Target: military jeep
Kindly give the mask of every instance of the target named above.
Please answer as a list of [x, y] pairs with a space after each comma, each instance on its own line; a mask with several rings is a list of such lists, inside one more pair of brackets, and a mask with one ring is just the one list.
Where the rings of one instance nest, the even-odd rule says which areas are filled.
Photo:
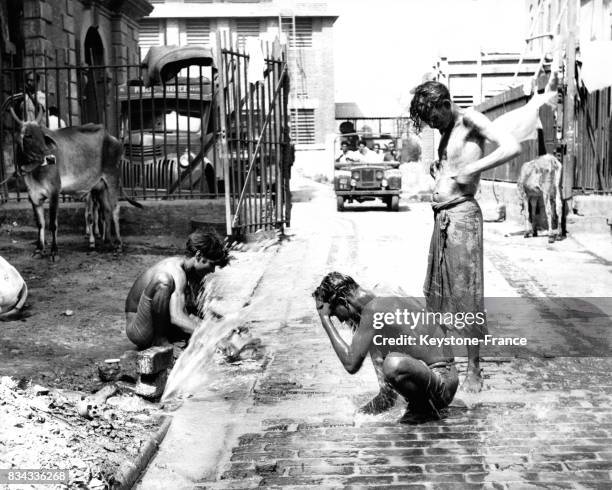
[[[402, 180], [401, 176], [398, 145], [399, 139], [388, 135], [377, 135], [359, 136], [351, 134], [341, 134], [334, 140], [334, 186], [337, 202], [337, 211], [344, 211], [346, 203], [371, 201], [379, 198], [386, 205], [388, 210], [398, 211]], [[381, 149], [380, 154], [373, 151], [377, 145]]]

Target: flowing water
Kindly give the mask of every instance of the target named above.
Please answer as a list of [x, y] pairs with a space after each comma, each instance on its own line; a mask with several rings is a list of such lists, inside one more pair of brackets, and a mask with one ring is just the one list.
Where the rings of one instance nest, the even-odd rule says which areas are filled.
[[205, 387], [210, 385], [217, 343], [234, 329], [245, 323], [250, 307], [243, 308], [235, 313], [227, 314], [220, 318], [215, 313], [215, 304], [220, 298], [220, 280], [218, 275], [214, 274], [205, 277], [201, 292], [197, 301], [198, 307], [203, 316], [199, 326], [191, 337], [188, 345], [175, 364], [170, 374], [162, 397], [162, 401], [200, 392]]

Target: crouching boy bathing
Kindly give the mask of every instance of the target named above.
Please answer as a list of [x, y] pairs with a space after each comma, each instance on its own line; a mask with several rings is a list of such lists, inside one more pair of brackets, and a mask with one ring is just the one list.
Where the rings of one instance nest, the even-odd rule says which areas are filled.
[[140, 349], [146, 349], [155, 345], [163, 345], [175, 340], [189, 338], [199, 324], [197, 300], [203, 280], [206, 275], [214, 272], [216, 266], [223, 267], [228, 263], [227, 250], [216, 233], [201, 230], [197, 230], [189, 235], [186, 245], [185, 255], [165, 258], [152, 266], [137, 278], [128, 294], [125, 305], [127, 337]]
[[[428, 335], [429, 339], [446, 337], [440, 326], [423, 324], [411, 325], [399, 322], [393, 314], [386, 317], [395, 319], [382, 325], [374, 319], [384, 318], [384, 313], [393, 313], [399, 310], [422, 311], [423, 306], [411, 298], [377, 298], [357, 284], [351, 277], [332, 271], [326, 276], [313, 294], [322, 325], [328, 336], [335, 352], [346, 370], [352, 374], [359, 371], [365, 358], [369, 353], [379, 376], [381, 393], [361, 410], [378, 405], [384, 410], [392, 406], [396, 396], [389, 395], [389, 390], [402, 395], [408, 403], [408, 407], [400, 422], [416, 424], [440, 418], [440, 411], [448, 406], [452, 401], [458, 386], [458, 376], [451, 347], [447, 345], [440, 346], [433, 342], [422, 345], [418, 342], [419, 335]], [[343, 340], [331, 319], [334, 315], [341, 322], [347, 323], [354, 330], [350, 345]], [[383, 410], [368, 410], [373, 414]], [[407, 342], [409, 336], [417, 341]]]

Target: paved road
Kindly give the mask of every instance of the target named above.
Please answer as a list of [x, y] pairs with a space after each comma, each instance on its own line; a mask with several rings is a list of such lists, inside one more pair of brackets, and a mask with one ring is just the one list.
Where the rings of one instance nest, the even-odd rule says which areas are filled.
[[465, 406], [452, 407], [448, 419], [415, 427], [396, 424], [406, 405], [401, 402], [391, 411], [378, 417], [355, 415], [355, 410], [376, 393], [377, 383], [370, 364], [354, 377], [344, 372], [319, 325], [310, 294], [326, 272], [335, 269], [352, 275], [362, 284], [392, 290], [400, 286], [407, 294], [420, 296], [432, 218], [429, 205], [408, 203], [397, 214], [363, 206], [338, 214], [328, 187], [298, 180], [291, 237], [270, 259], [252, 300], [251, 327], [267, 346], [264, 357], [248, 371], [228, 367], [221, 388], [201, 393], [177, 412], [175, 423], [140, 488], [172, 488], [331, 487], [393, 485], [404, 488], [536, 488], [610, 488], [612, 471], [612, 391], [609, 329], [603, 323], [608, 306], [604, 300], [585, 316], [584, 304], [565, 299], [550, 303], [547, 297], [601, 296], [612, 289], [611, 264], [607, 246], [589, 247], [575, 237], [549, 245], [545, 237], [525, 241], [513, 224], [486, 224], [485, 241], [486, 296], [516, 297], [516, 312], [496, 326], [506, 335], [531, 335], [541, 346], [522, 353], [516, 358], [490, 356], [484, 364], [485, 389], [480, 395], [457, 394]]

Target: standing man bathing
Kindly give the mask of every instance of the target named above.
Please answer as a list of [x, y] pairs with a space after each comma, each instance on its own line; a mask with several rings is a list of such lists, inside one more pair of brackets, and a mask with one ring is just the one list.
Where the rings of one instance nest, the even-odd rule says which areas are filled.
[[[432, 164], [430, 172], [435, 181], [433, 194], [434, 226], [428, 259], [428, 267], [424, 287], [427, 311], [439, 312], [484, 312], [482, 213], [474, 196], [478, 188], [481, 172], [498, 166], [520, 154], [520, 145], [511, 135], [496, 129], [487, 117], [472, 109], [462, 110], [451, 102], [448, 87], [438, 82], [430, 81], [417, 86], [410, 107], [410, 116], [418, 132], [424, 123], [439, 131], [441, 135], [437, 161]], [[468, 368], [464, 386], [467, 391], [476, 392], [482, 388], [482, 377], [479, 362], [479, 345], [468, 346]], [[486, 325], [478, 328], [465, 328], [460, 332], [467, 337], [482, 337], [486, 332]], [[485, 141], [490, 141], [498, 147], [492, 152], [484, 156]], [[453, 328], [449, 325], [442, 328]]]

